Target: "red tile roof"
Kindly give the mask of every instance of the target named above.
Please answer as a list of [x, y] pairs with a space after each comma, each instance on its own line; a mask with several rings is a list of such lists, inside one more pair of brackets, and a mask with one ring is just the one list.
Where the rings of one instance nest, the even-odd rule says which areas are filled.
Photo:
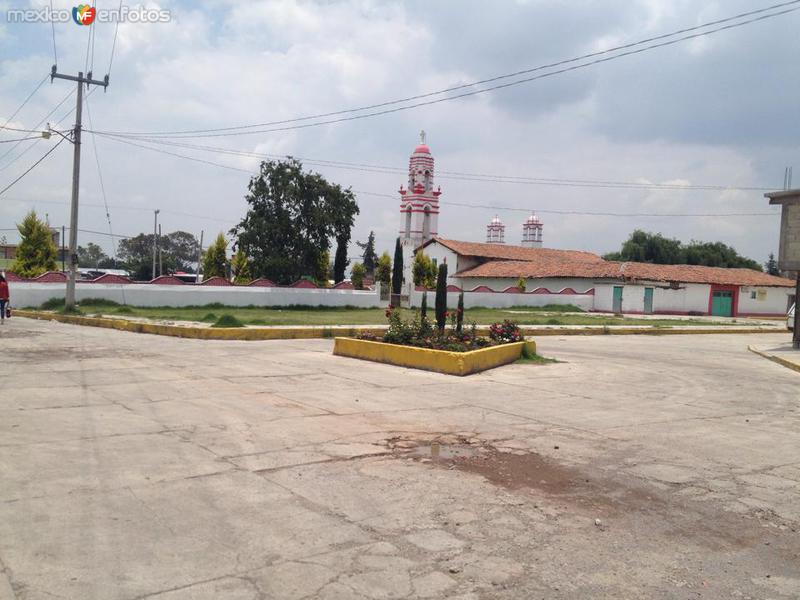
[[725, 268], [688, 265], [661, 265], [629, 262], [623, 263], [608, 261], [590, 262], [549, 260], [551, 261], [490, 261], [472, 268], [456, 273], [455, 277], [532, 278], [561, 277], [598, 279], [605, 278], [632, 280], [750, 286], [773, 287], [792, 287], [796, 284], [791, 280], [744, 268]]
[[619, 263], [600, 260], [575, 260], [568, 257], [544, 256], [538, 261], [494, 260], [456, 273], [454, 277], [460, 277], [531, 278], [562, 277], [593, 278], [616, 278], [620, 277]]
[[726, 268], [689, 265], [665, 265], [630, 262], [622, 264], [622, 271], [626, 279], [658, 281], [674, 281], [686, 283], [710, 283], [722, 285], [763, 286], [791, 287], [796, 284], [792, 280], [745, 268]]
[[458, 254], [488, 259], [487, 261], [474, 267], [455, 273], [454, 277], [469, 278], [581, 278], [717, 284], [722, 285], [791, 287], [796, 284], [791, 280], [744, 268], [725, 268], [688, 265], [661, 265], [645, 263], [606, 261], [597, 255], [588, 252], [539, 248], [525, 248], [519, 246], [465, 242], [435, 238], [440, 243]]
[[460, 255], [494, 259], [517, 261], [533, 261], [557, 259], [566, 260], [599, 261], [604, 260], [599, 256], [590, 252], [570, 250], [561, 250], [546, 248], [529, 248], [511, 245], [468, 242], [438, 238], [434, 238], [419, 247], [423, 248], [432, 243], [437, 242]]

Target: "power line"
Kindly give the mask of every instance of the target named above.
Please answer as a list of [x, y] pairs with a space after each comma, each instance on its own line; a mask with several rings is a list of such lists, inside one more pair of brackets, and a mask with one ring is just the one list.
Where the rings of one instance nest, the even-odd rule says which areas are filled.
[[[99, 157], [95, 136], [93, 133], [91, 136], [93, 152], [97, 168], [98, 176], [103, 202], [105, 209], [107, 222], [112, 243], [112, 257], [116, 262], [116, 243], [114, 242], [114, 238], [110, 212], [107, 200], [106, 192]], [[93, 125], [88, 97], [87, 97], [85, 102], [89, 124], [93, 129]]]
[[14, 112], [6, 119], [4, 123], [0, 128], [0, 130], [5, 129], [8, 124], [22, 109], [28, 102], [36, 93], [44, 83], [47, 79], [49, 75], [43, 78], [35, 87], [32, 92], [31, 92]]
[[33, 140], [42, 139], [42, 135], [37, 135], [39, 136], [32, 136], [20, 138], [16, 138], [7, 140], [0, 140], [0, 143], [9, 143], [20, 142], [29, 140]]
[[[34, 126], [34, 129], [39, 127], [62, 105], [76, 92], [73, 88], [53, 109]], [[5, 165], [0, 166], [0, 171], [4, 170], [18, 160], [32, 148], [35, 146], [37, 142], [35, 142]], [[13, 146], [8, 150], [4, 154], [0, 155], [0, 161], [1, 161], [18, 147], [19, 143]]]
[[[772, 187], [685, 184], [677, 184], [573, 179], [533, 177], [491, 174], [469, 173], [454, 171], [438, 171], [436, 176], [444, 179], [501, 183], [570, 187], [610, 188], [656, 190], [755, 191], [770, 191]], [[296, 157], [307, 165], [339, 168], [364, 172], [395, 175], [405, 173], [405, 169], [386, 166]], [[286, 156], [167, 141], [159, 139], [145, 138], [141, 141], [153, 144], [191, 149], [252, 158], [282, 159]], [[214, 165], [227, 169], [251, 173], [251, 171], [172, 152], [163, 151], [113, 135], [97, 133], [105, 138], [178, 157]]]
[[23, 178], [29, 173], [40, 163], [51, 154], [54, 150], [60, 146], [66, 138], [61, 138], [55, 146], [49, 150], [40, 158], [34, 163], [24, 172], [18, 177], [0, 191], [0, 196]]
[[[797, 6], [774, 12], [767, 12], [772, 10], [798, 4], [800, 0], [793, 0], [689, 28], [674, 31], [670, 33], [561, 61], [446, 89], [358, 108], [256, 124], [212, 129], [201, 129], [165, 132], [103, 132], [134, 137], [151, 136], [183, 138], [237, 136], [300, 129], [361, 119], [388, 114], [490, 92], [581, 69], [613, 60], [747, 25], [800, 10]], [[590, 58], [594, 60], [530, 77], [450, 96], [370, 113], [305, 124], [251, 131], [241, 130], [281, 125], [380, 108], [438, 95], [482, 84], [585, 60]], [[595, 57], [665, 39], [687, 32], [710, 27], [722, 23], [730, 23], [723, 26], [630, 50], [599, 58]], [[729, 22], [754, 14], [758, 16], [734, 23]]]
[[120, 0], [118, 12], [115, 27], [110, 56], [109, 64], [107, 73], [110, 78], [111, 69], [113, 62], [114, 58], [118, 32], [119, 28], [119, 23], [121, 19], [122, 10], [122, 6], [123, 2]]

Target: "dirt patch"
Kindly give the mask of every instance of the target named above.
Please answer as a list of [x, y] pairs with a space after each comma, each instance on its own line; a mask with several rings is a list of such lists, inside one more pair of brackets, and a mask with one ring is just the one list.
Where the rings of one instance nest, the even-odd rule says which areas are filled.
[[589, 481], [577, 470], [560, 464], [534, 452], [504, 452], [487, 443], [461, 436], [443, 436], [429, 440], [420, 440], [393, 438], [387, 441], [389, 447], [396, 456], [421, 462], [432, 463], [438, 466], [481, 475], [493, 484], [509, 489], [533, 488], [549, 494], [561, 495], [584, 489]]

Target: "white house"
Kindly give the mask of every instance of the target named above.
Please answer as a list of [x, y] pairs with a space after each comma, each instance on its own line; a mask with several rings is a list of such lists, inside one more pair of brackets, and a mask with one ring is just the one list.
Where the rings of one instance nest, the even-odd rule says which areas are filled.
[[[452, 292], [465, 290], [465, 306], [539, 306], [547, 304], [573, 304], [585, 310], [638, 314], [688, 314], [728, 316], [783, 316], [787, 311], [794, 285], [793, 281], [748, 269], [707, 267], [691, 265], [658, 265], [643, 263], [607, 261], [590, 252], [519, 246], [497, 243], [480, 243], [451, 240], [434, 237], [418, 247], [439, 264], [448, 263], [448, 283]], [[524, 292], [516, 287], [520, 277], [526, 282]], [[418, 302], [419, 292], [412, 295], [412, 302]]]

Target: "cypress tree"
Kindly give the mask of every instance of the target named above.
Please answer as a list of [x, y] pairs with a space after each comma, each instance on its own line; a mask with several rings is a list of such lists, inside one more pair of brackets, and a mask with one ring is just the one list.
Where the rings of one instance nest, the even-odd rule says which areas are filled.
[[420, 312], [421, 314], [421, 318], [423, 321], [427, 319], [427, 292], [426, 290], [423, 294], [421, 302]]
[[55, 271], [57, 267], [57, 249], [53, 241], [51, 232], [46, 223], [38, 218], [35, 212], [31, 210], [17, 227], [21, 237], [21, 241], [17, 248], [15, 261], [10, 270], [19, 276], [26, 278], [36, 277], [48, 271]]
[[392, 275], [392, 293], [397, 295], [401, 294], [403, 277], [403, 254], [399, 236], [396, 240], [396, 242]]
[[437, 326], [440, 332], [443, 332], [446, 324], [447, 300], [447, 264], [444, 263], [439, 266], [435, 302], [435, 307]]
[[456, 320], [456, 332], [461, 335], [463, 323], [464, 305], [464, 293], [462, 290], [459, 294], [457, 311]]

